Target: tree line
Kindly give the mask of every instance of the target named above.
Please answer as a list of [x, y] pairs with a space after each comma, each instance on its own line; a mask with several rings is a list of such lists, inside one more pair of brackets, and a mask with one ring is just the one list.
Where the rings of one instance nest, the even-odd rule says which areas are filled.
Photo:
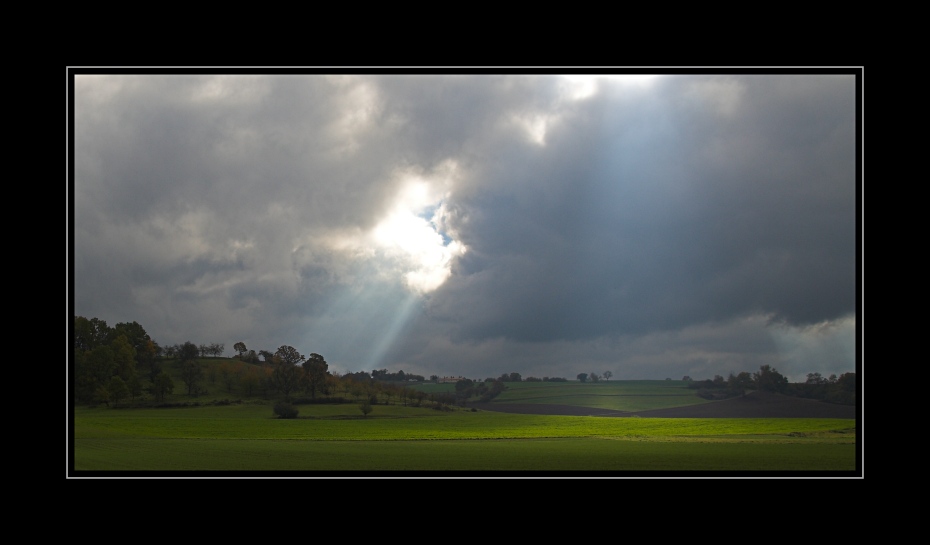
[[[224, 345], [220, 343], [195, 345], [191, 341], [166, 347], [159, 346], [137, 322], [119, 323], [110, 328], [103, 319], [74, 316], [74, 395], [78, 403], [117, 405], [124, 400], [134, 401], [147, 393], [156, 402], [162, 402], [178, 388], [189, 396], [196, 397], [206, 392], [208, 384], [218, 387], [231, 394], [237, 393], [246, 397], [260, 395], [264, 397], [279, 396], [286, 402], [317, 402], [320, 395], [329, 397], [323, 401], [337, 402], [348, 397], [374, 404], [380, 399], [393, 400], [419, 405], [427, 401], [438, 404], [451, 403], [452, 396], [431, 395], [403, 387], [411, 381], [422, 382], [424, 377], [399, 371], [395, 373], [385, 370], [361, 371], [342, 375], [331, 373], [324, 357], [316, 352], [305, 356], [291, 345], [282, 345], [275, 351], [249, 350], [243, 342], [235, 342], [236, 360], [224, 360], [205, 367], [198, 358], [222, 356]], [[341, 392], [345, 397], [336, 398]]]
[[689, 383], [689, 388], [698, 389], [698, 395], [707, 399], [717, 399], [745, 395], [748, 390], [757, 390], [778, 393], [791, 396], [822, 400], [833, 403], [850, 405], [855, 404], [857, 388], [856, 374], [852, 372], [844, 373], [839, 376], [832, 374], [828, 377], [824, 377], [819, 373], [808, 373], [805, 383], [790, 383], [787, 378], [770, 365], [762, 365], [758, 371], [751, 373], [745, 371], [738, 373], [730, 373], [727, 378], [717, 375], [712, 379], [694, 381], [688, 375], [682, 379]]
[[[197, 358], [220, 357], [224, 351], [223, 343], [195, 344], [190, 341], [161, 348], [137, 322], [118, 323], [111, 328], [101, 319], [74, 316], [74, 390], [76, 401], [82, 403], [115, 405], [148, 394], [157, 402], [161, 402], [178, 388], [192, 398], [207, 392], [207, 382], [228, 392], [247, 396], [280, 396], [287, 402], [318, 403], [318, 394], [327, 398], [323, 401], [336, 402], [349, 398], [370, 403], [383, 399], [419, 405], [426, 401], [439, 405], [461, 403], [477, 397], [481, 401], [489, 401], [501, 393], [506, 382], [568, 381], [561, 377], [522, 377], [519, 372], [504, 373], [497, 378], [489, 377], [482, 382], [466, 379], [456, 381], [454, 394], [428, 394], [404, 386], [411, 382], [425, 382], [424, 376], [386, 369], [333, 374], [323, 356], [315, 352], [305, 356], [291, 345], [282, 345], [275, 351], [251, 350], [241, 341], [234, 344], [237, 361], [225, 360], [205, 368]], [[731, 373], [727, 379], [717, 374], [713, 379], [696, 381], [687, 376], [682, 378], [703, 397], [713, 399], [744, 395], [747, 390], [755, 389], [846, 404], [855, 404], [857, 386], [855, 372], [823, 377], [818, 373], [808, 373], [806, 383], [791, 383], [772, 366], [764, 365], [756, 372]], [[614, 375], [609, 370], [602, 373], [579, 373], [576, 378], [583, 383], [610, 379]], [[429, 380], [439, 382], [439, 376], [432, 375]], [[172, 373], [167, 372], [166, 365], [172, 365]], [[175, 385], [175, 377], [183, 384]]]

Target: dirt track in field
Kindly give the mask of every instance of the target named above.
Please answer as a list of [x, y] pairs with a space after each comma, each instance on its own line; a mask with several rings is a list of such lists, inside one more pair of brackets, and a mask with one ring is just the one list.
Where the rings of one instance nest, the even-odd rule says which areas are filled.
[[582, 416], [631, 417], [684, 418], [830, 418], [857, 419], [857, 410], [855, 406], [833, 404], [815, 400], [792, 397], [773, 393], [750, 391], [746, 396], [688, 406], [632, 412], [553, 404], [511, 404], [495, 402], [472, 404], [476, 409], [499, 412], [534, 414]]

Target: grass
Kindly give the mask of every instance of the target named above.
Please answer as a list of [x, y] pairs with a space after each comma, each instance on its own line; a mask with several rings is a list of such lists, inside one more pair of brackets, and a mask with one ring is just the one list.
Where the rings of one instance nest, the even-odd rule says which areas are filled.
[[379, 405], [365, 418], [356, 405], [301, 405], [299, 418], [290, 420], [274, 419], [270, 402], [228, 405], [164, 409], [139, 409], [75, 408], [73, 415], [73, 447], [69, 461], [78, 476], [83, 472], [117, 474], [125, 471], [182, 472], [463, 472], [668, 472], [853, 472], [857, 467], [855, 421], [830, 419], [681, 419], [580, 417], [525, 415], [459, 409], [447, 412], [397, 405]]
[[683, 406], [709, 402], [697, 395], [697, 390], [688, 388], [684, 381], [635, 381], [602, 381], [595, 383], [584, 383], [572, 382], [562, 383], [552, 382], [508, 383], [508, 388], [495, 399], [497, 403], [529, 403], [558, 404], [624, 411], [636, 411]]

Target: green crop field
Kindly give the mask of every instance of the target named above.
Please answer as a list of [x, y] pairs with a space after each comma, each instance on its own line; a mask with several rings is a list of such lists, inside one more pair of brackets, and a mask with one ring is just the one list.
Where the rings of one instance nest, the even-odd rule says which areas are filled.
[[[364, 417], [357, 404], [300, 405], [298, 419], [279, 419], [273, 414], [271, 401], [253, 401], [221, 406], [122, 409], [75, 407], [70, 422], [69, 472], [74, 478], [142, 474], [183, 476], [188, 472], [212, 472], [223, 476], [259, 472], [286, 475], [321, 475], [359, 472], [390, 475], [394, 472], [435, 475], [477, 472], [483, 475], [574, 474], [624, 475], [630, 472], [709, 474], [764, 475], [775, 473], [847, 476], [857, 470], [856, 421], [836, 419], [686, 419], [549, 416], [514, 414], [459, 408], [448, 411], [395, 404], [374, 406], [372, 413]], [[555, 398], [600, 407], [603, 399], [587, 399], [571, 382], [537, 390], [522, 382], [504, 393], [524, 404], [530, 398]], [[623, 386], [620, 381], [603, 390], [610, 409], [627, 406], [622, 393], [608, 394], [611, 388]], [[627, 387], [647, 398], [651, 380]], [[655, 397], [672, 397], [660, 390]]]
[[632, 380], [624, 381], [601, 381], [597, 383], [560, 382], [529, 382], [509, 383], [508, 388], [493, 401], [501, 403], [529, 403], [558, 404], [624, 411], [638, 411], [690, 405], [709, 402], [697, 395], [696, 390], [688, 388], [684, 381]]

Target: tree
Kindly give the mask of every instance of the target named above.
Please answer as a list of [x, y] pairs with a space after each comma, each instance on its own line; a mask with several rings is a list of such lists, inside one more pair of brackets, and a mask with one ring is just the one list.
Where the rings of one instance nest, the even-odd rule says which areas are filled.
[[115, 373], [116, 365], [113, 351], [109, 345], [99, 345], [90, 350], [75, 353], [75, 391], [77, 398], [83, 402], [94, 402], [98, 388], [104, 388], [109, 380]]
[[[134, 321], [132, 322], [117, 323], [113, 328], [111, 334], [111, 338], [121, 335], [125, 336], [133, 351], [137, 369], [148, 368], [154, 358], [154, 342], [141, 325]], [[120, 375], [126, 380], [126, 376]]]
[[174, 388], [174, 383], [168, 374], [164, 372], [160, 372], [153, 380], [152, 393], [156, 401], [163, 401], [168, 393], [172, 393]]
[[746, 392], [746, 389], [751, 388], [753, 384], [752, 377], [748, 372], [743, 371], [736, 375], [730, 373], [727, 382], [727, 388], [744, 396]]
[[241, 360], [244, 353], [248, 350], [245, 344], [246, 343], [244, 343], [240, 341], [235, 343], [233, 348], [239, 353], [239, 356], [240, 360]]
[[119, 401], [129, 396], [130, 392], [128, 387], [123, 379], [118, 376], [113, 376], [110, 380], [107, 386], [107, 391], [109, 395], [109, 399], [114, 402], [114, 407], [118, 407]]
[[613, 375], [611, 371], [608, 370], [603, 373], [603, 374], [605, 381], [609, 381], [609, 380]]
[[577, 375], [577, 379], [581, 382], [583, 383], [587, 381], [588, 377], [588, 374], [586, 373], [580, 373]]
[[137, 375], [133, 375], [130, 379], [126, 384], [128, 388], [130, 398], [132, 402], [135, 402], [135, 398], [142, 394], [143, 386]]
[[93, 402], [96, 404], [103, 403], [109, 406], [110, 396], [109, 390], [106, 385], [99, 385], [95, 391], [93, 397]]
[[180, 363], [180, 371], [181, 377], [187, 386], [188, 395], [199, 395], [200, 391], [200, 386], [204, 378], [203, 370], [200, 364], [196, 360], [192, 359]]
[[767, 364], [760, 367], [760, 371], [753, 373], [753, 378], [756, 385], [759, 390], [770, 392], [783, 392], [788, 384], [788, 379], [782, 375], [774, 368]]
[[115, 367], [115, 373], [125, 381], [129, 380], [136, 372], [136, 351], [130, 343], [125, 335], [119, 334], [110, 344], [113, 352]]
[[162, 350], [153, 340], [147, 340], [140, 346], [136, 348], [137, 371], [141, 373], [145, 371], [151, 374], [157, 366], [156, 359]]
[[597, 383], [600, 379], [600, 376], [596, 373], [592, 372], [589, 376], [589, 377], [592, 381], [593, 382]]
[[90, 319], [80, 316], [75, 316], [74, 321], [74, 346], [77, 351], [88, 351], [107, 343], [110, 329], [105, 321], [94, 318]]
[[187, 341], [182, 345], [178, 346], [176, 352], [176, 356], [182, 363], [185, 362], [197, 359], [200, 354], [199, 348], [191, 342]]
[[363, 415], [367, 418], [367, 415], [371, 413], [373, 409], [370, 402], [366, 400], [365, 402], [359, 405], [359, 407]]
[[204, 378], [203, 370], [200, 365], [196, 360], [200, 354], [200, 349], [189, 340], [182, 345], [178, 347], [177, 356], [179, 360], [178, 366], [181, 377], [187, 386], [188, 395], [196, 395], [200, 393], [200, 385]]
[[808, 373], [807, 376], [806, 384], [827, 384], [828, 382], [827, 378], [822, 377], [820, 373], [816, 372], [814, 373]]
[[307, 388], [311, 395], [311, 398], [315, 399], [315, 394], [318, 389], [322, 390], [325, 385], [326, 377], [328, 373], [328, 364], [322, 355], [312, 352], [302, 365], [305, 373]]
[[293, 346], [283, 345], [275, 352], [274, 358], [272, 379], [275, 389], [282, 393], [285, 397], [285, 399], [290, 400], [290, 393], [297, 388], [302, 378], [302, 368], [297, 365], [305, 359]]

